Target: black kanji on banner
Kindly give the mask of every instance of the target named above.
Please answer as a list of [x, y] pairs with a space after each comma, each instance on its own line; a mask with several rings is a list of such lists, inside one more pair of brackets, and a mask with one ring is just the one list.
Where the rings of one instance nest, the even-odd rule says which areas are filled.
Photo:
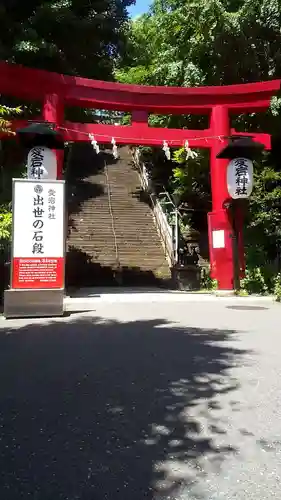
[[34, 147], [31, 151], [31, 159], [30, 174], [32, 177], [40, 179], [44, 172], [43, 165], [44, 158], [43, 149], [39, 147]]
[[235, 194], [239, 196], [243, 195], [247, 195], [248, 191], [247, 190], [249, 182], [248, 171], [248, 167], [247, 160], [243, 158], [239, 158], [234, 160], [235, 174], [235, 179], [236, 187]]

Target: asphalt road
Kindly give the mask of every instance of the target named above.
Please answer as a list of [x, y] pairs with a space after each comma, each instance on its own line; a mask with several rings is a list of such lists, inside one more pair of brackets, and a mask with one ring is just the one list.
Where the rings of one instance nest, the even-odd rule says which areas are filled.
[[158, 301], [149, 297], [129, 303], [98, 303], [94, 311], [74, 314], [59, 320], [36, 320], [0, 321], [0, 496], [1, 500], [179, 500], [265, 500], [281, 498], [281, 306], [269, 302], [257, 303], [215, 300], [194, 302]]

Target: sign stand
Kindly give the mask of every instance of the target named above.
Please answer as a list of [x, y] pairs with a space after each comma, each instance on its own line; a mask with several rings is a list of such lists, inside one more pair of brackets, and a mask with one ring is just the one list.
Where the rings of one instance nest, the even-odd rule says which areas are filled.
[[65, 252], [65, 181], [38, 179], [34, 180], [24, 179], [13, 179], [13, 223], [10, 289], [6, 290], [4, 294], [4, 318], [63, 316]]

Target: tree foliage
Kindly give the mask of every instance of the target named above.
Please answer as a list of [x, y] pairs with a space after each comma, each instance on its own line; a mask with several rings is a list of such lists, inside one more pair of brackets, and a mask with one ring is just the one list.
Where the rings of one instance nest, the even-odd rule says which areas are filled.
[[[11, 198], [11, 188], [9, 189], [8, 200], [5, 185], [5, 174], [2, 165], [0, 167], [0, 254], [1, 252], [1, 246], [3, 246], [3, 242], [9, 240], [11, 233], [12, 218], [11, 213], [9, 209], [9, 202]], [[11, 123], [9, 119], [10, 118], [15, 115], [19, 115], [22, 111], [20, 107], [15, 108], [11, 108], [7, 106], [0, 105], [0, 132], [10, 136], [14, 135], [14, 133], [11, 129]], [[2, 145], [0, 141], [0, 152], [2, 152]], [[11, 182], [8, 183], [11, 185]]]
[[112, 70], [114, 61], [122, 49], [124, 42], [122, 28], [127, 19], [127, 7], [132, 4], [134, 0], [31, 0], [25, 2], [21, 0], [2, 0], [0, 7], [0, 25], [1, 29], [0, 52], [0, 59], [18, 63], [33, 67], [74, 75], [78, 75], [107, 80], [112, 78]]
[[154, 0], [150, 13], [132, 21], [127, 30], [127, 57], [122, 60], [122, 67], [117, 74], [121, 80], [125, 81], [133, 76], [133, 68], [137, 69], [134, 80], [138, 82], [139, 75], [147, 83], [162, 85], [178, 85], [182, 86], [234, 84], [279, 77], [281, 73], [281, 53], [280, 49], [281, 35], [280, 29], [281, 19], [281, 4], [279, 0], [195, 0]]
[[0, 205], [0, 241], [9, 240], [11, 234], [12, 222], [12, 216], [11, 212], [7, 210], [6, 206], [1, 207]]
[[21, 107], [18, 107], [12, 108], [8, 106], [2, 105], [0, 103], [0, 132], [9, 135], [14, 135], [14, 133], [11, 129], [11, 121], [8, 119], [13, 116], [18, 115], [22, 113], [22, 111]]
[[[154, 0], [149, 13], [132, 21], [126, 28], [127, 44], [126, 57], [119, 61], [119, 65], [116, 70], [116, 76], [121, 82], [171, 86], [225, 85], [260, 81], [281, 78], [281, 0]], [[254, 191], [250, 201], [245, 234], [249, 271], [255, 274], [251, 278], [248, 274], [248, 284], [258, 280], [259, 269], [280, 266], [279, 250], [281, 241], [281, 177], [278, 165], [273, 162], [265, 155], [261, 162], [256, 165]], [[171, 191], [179, 194], [184, 202], [193, 209], [208, 208], [210, 200], [209, 160], [205, 152], [201, 151], [196, 159], [186, 161], [183, 149], [173, 155], [174, 164], [173, 173], [167, 186]], [[254, 130], [272, 133], [281, 128], [280, 109], [280, 98], [277, 96], [272, 99], [271, 108], [267, 113], [236, 116], [232, 120], [232, 124], [237, 130], [244, 131]], [[178, 117], [153, 117], [153, 124], [170, 127], [191, 128], [201, 128], [206, 126], [200, 117], [182, 116]], [[264, 291], [274, 288], [263, 275], [264, 284], [260, 284], [260, 289]]]

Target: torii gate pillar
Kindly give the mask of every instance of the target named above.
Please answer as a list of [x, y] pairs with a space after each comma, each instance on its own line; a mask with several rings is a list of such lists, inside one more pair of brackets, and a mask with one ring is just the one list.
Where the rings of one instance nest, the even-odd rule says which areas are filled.
[[[229, 111], [228, 106], [217, 105], [212, 108], [210, 126], [210, 130], [213, 137], [210, 152], [210, 169], [212, 200], [212, 211], [208, 215], [208, 226], [211, 272], [211, 277], [217, 280], [219, 290], [234, 290], [234, 270], [233, 239], [234, 237], [232, 224], [225, 203], [229, 198], [229, 194], [227, 188], [227, 167], [229, 160], [216, 158], [218, 154], [228, 143], [227, 138], [231, 132], [230, 128]], [[243, 222], [242, 213], [236, 213], [236, 227], [238, 236], [239, 272], [240, 277], [244, 277], [245, 267], [244, 247], [243, 238]]]
[[[62, 98], [57, 94], [46, 94], [44, 98], [43, 105], [42, 113], [43, 117], [43, 120], [54, 124], [56, 128], [60, 127], [63, 123], [64, 119], [64, 104]], [[56, 150], [57, 164], [57, 179], [61, 180], [63, 177], [63, 172], [64, 150]]]
[[229, 196], [227, 189], [226, 178], [226, 171], [228, 163], [228, 160], [216, 158], [217, 154], [222, 150], [222, 148], [228, 144], [227, 138], [230, 134], [229, 117], [229, 113], [227, 107], [218, 105], [213, 107], [211, 114], [211, 121], [210, 125], [211, 133], [215, 138], [213, 139], [210, 154], [210, 172], [211, 180], [212, 202], [212, 209], [214, 212], [223, 209], [223, 203]]
[[230, 134], [229, 111], [227, 106], [219, 105], [213, 107], [211, 114], [210, 130], [214, 137], [210, 151], [210, 171], [212, 198], [212, 212], [208, 214], [208, 223], [209, 241], [211, 272], [211, 277], [217, 280], [219, 290], [233, 290], [234, 285], [233, 260], [232, 229], [228, 215], [227, 210], [224, 206], [224, 202], [229, 196], [227, 189], [227, 170], [228, 160], [220, 159], [216, 157], [223, 147], [227, 145], [228, 141], [226, 139]]

